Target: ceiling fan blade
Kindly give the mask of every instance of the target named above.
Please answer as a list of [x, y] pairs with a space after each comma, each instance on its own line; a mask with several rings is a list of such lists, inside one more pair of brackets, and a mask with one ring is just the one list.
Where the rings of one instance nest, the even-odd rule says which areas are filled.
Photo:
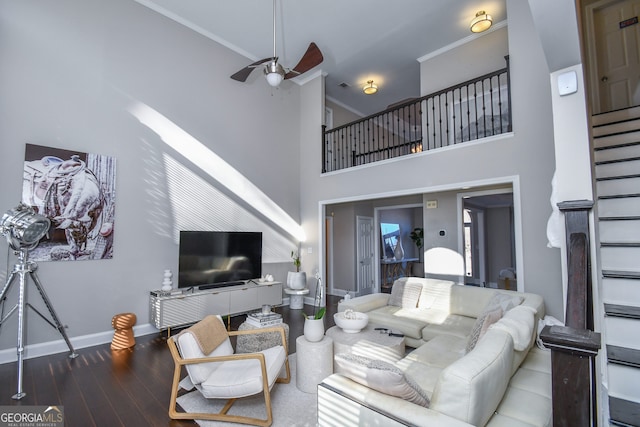
[[301, 59], [295, 67], [285, 75], [285, 79], [293, 78], [307, 71], [320, 64], [323, 60], [323, 56], [320, 50], [314, 42], [311, 42], [307, 50]]
[[232, 75], [230, 77], [236, 81], [245, 82], [253, 70], [258, 66], [267, 62], [274, 60], [274, 58], [265, 58], [250, 64]]

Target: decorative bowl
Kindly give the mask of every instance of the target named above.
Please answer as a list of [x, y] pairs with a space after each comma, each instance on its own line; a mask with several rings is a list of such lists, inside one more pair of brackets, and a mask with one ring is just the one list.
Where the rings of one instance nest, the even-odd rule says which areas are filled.
[[339, 327], [346, 333], [357, 333], [367, 326], [368, 322], [368, 315], [364, 313], [358, 312], [349, 309], [343, 312], [339, 312], [334, 314], [334, 320], [335, 324]]

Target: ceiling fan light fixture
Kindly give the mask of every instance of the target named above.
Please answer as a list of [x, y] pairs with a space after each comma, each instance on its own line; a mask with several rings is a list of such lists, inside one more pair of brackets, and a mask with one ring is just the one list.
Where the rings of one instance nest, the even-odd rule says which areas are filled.
[[471, 21], [470, 26], [470, 30], [474, 33], [478, 33], [483, 32], [489, 29], [492, 25], [492, 16], [488, 14], [483, 10], [476, 13], [475, 18]]
[[378, 92], [378, 86], [374, 84], [374, 80], [368, 80], [366, 85], [363, 88], [363, 92], [368, 95], [372, 95]]
[[270, 86], [275, 87], [279, 86], [283, 79], [285, 75], [284, 68], [275, 60], [268, 63], [265, 68], [264, 72], [266, 79]]

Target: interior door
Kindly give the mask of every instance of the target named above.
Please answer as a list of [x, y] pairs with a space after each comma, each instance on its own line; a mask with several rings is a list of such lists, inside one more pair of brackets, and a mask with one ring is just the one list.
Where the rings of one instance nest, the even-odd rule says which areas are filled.
[[640, 0], [617, 0], [606, 4], [602, 7], [593, 10], [593, 20], [596, 49], [596, 59], [599, 99], [599, 112], [607, 112], [640, 104], [640, 24], [638, 20], [640, 13]]
[[357, 263], [357, 286], [358, 295], [369, 294], [375, 292], [374, 267], [375, 269], [374, 258], [374, 222], [373, 217], [357, 216], [357, 245], [356, 249]]

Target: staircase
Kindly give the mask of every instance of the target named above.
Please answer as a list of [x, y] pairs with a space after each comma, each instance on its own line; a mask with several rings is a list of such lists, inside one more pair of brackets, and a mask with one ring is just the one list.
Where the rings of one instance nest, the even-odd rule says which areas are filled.
[[601, 277], [601, 306], [599, 311], [604, 313], [603, 328], [603, 348], [606, 352], [610, 424], [618, 426], [640, 426], [640, 107], [633, 108], [595, 115], [592, 119], [596, 184], [600, 273]]

